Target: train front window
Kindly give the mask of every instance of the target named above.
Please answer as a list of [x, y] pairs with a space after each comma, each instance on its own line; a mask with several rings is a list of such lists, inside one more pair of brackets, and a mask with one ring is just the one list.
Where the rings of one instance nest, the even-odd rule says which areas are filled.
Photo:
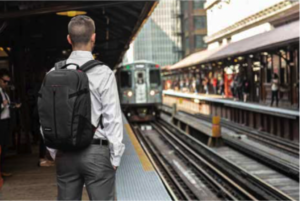
[[121, 87], [124, 88], [130, 88], [132, 87], [132, 83], [131, 72], [129, 71], [122, 71], [121, 74]]
[[137, 77], [137, 84], [144, 84], [144, 73], [142, 72], [138, 72]]
[[151, 86], [160, 86], [161, 82], [160, 77], [160, 71], [158, 70], [150, 70], [150, 82]]

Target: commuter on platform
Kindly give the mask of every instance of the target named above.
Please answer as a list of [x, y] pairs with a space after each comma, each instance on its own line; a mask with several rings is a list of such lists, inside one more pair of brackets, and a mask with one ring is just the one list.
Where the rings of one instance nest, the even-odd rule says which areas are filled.
[[196, 83], [196, 79], [194, 76], [192, 79], [192, 90], [194, 93], [198, 93], [197, 89], [196, 85], [197, 87]]
[[201, 79], [199, 74], [197, 74], [196, 77], [196, 90], [197, 92], [195, 93], [199, 93], [200, 91], [200, 86], [201, 80], [199, 79]]
[[3, 171], [3, 167], [5, 160], [5, 156], [9, 142], [11, 114], [11, 109], [18, 108], [22, 107], [20, 103], [18, 104], [11, 102], [11, 101], [7, 93], [8, 85], [10, 81], [10, 77], [8, 72], [2, 70], [0, 73], [0, 102], [1, 106], [0, 125], [0, 141], [1, 151], [0, 170], [2, 174], [2, 176], [6, 177], [11, 176], [11, 173]]
[[179, 82], [179, 91], [182, 92], [184, 87], [184, 82], [182, 77]]
[[208, 84], [209, 82], [207, 77], [204, 77], [203, 84], [204, 89], [205, 93], [205, 94], [209, 94], [209, 88]]
[[242, 86], [243, 92], [244, 103], [245, 101], [246, 103], [250, 92], [249, 82], [246, 77], [247, 76], [244, 76], [243, 83], [243, 88]]
[[224, 84], [224, 80], [221, 76], [221, 78], [219, 82], [219, 86], [220, 92], [219, 90], [220, 96], [221, 94], [223, 98], [225, 94], [224, 91], [225, 87]]
[[185, 82], [185, 90], [188, 92], [192, 91], [191, 90], [190, 88], [191, 84], [190, 86], [190, 81], [189, 77], [186, 77]]
[[243, 86], [243, 81], [240, 73], [235, 77], [234, 81], [235, 79], [236, 91], [236, 96], [240, 102], [241, 101], [243, 100], [243, 88], [242, 90]]
[[232, 95], [234, 101], [236, 101], [237, 91], [237, 84], [236, 77], [231, 81], [230, 86], [230, 87]]
[[[55, 158], [58, 188], [58, 200], [81, 200], [84, 184], [91, 200], [113, 200], [115, 197], [115, 176], [117, 168], [120, 164], [121, 157], [124, 151], [125, 147], [122, 142], [123, 136], [123, 131], [122, 114], [120, 106], [116, 81], [113, 71], [107, 66], [99, 64], [86, 72], [89, 83], [89, 89], [91, 100], [91, 124], [95, 127], [93, 139], [90, 145], [86, 148], [73, 151], [51, 150], [51, 155]], [[74, 63], [80, 66], [89, 61], [94, 60], [92, 53], [96, 41], [95, 24], [93, 20], [87, 16], [79, 15], [71, 19], [68, 25], [68, 34], [67, 39], [73, 50], [66, 62], [67, 64]], [[101, 127], [101, 115], [103, 120]]]
[[276, 99], [276, 105], [278, 108], [278, 100], [279, 102], [278, 98], [279, 100], [278, 96], [279, 86], [279, 81], [278, 76], [275, 72], [272, 76], [271, 86], [272, 96], [271, 102], [271, 106], [273, 106], [274, 99]]
[[218, 88], [217, 90], [218, 86], [218, 81], [216, 77], [215, 76], [212, 80], [213, 90], [214, 90], [214, 94], [218, 94]]

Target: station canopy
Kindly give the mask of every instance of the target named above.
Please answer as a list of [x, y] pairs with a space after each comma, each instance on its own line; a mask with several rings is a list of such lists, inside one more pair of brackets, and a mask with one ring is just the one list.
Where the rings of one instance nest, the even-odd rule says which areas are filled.
[[285, 25], [281, 26], [270, 31], [253, 36], [239, 41], [230, 43], [226, 45], [213, 49], [209, 49], [198, 52], [190, 55], [172, 66], [164, 69], [167, 70], [174, 70], [182, 68], [189, 67], [210, 62], [213, 62], [230, 57], [242, 55], [255, 53], [256, 52], [265, 51], [272, 48], [279, 48], [287, 45], [291, 43], [299, 42], [299, 21], [295, 21]]
[[194, 53], [188, 56], [175, 64], [171, 66], [167, 66], [163, 69], [166, 70], [174, 70], [186, 67], [189, 67], [197, 65], [204, 62], [205, 61], [212, 55], [217, 52], [221, 49], [223, 48], [221, 47], [213, 49], [209, 49]]
[[78, 14], [85, 14], [89, 16], [95, 21], [96, 29], [96, 41], [95, 48], [93, 52], [97, 58], [111, 67], [114, 67], [121, 62], [124, 54], [129, 47], [130, 43], [133, 39], [154, 9], [157, 3], [153, 1], [62, 1], [3, 1], [0, 4], [0, 47], [5, 49], [14, 48], [34, 48], [43, 50], [48, 55], [57, 55], [57, 52], [69, 52], [71, 48], [66, 39], [68, 33], [67, 26], [72, 16]]

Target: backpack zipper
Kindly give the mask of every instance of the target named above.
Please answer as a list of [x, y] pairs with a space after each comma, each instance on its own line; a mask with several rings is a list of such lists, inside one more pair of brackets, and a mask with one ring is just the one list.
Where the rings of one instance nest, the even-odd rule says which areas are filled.
[[54, 128], [56, 140], [58, 138], [57, 133], [56, 117], [56, 103], [55, 99], [56, 95], [56, 89], [54, 85], [53, 90], [53, 108], [54, 122]]

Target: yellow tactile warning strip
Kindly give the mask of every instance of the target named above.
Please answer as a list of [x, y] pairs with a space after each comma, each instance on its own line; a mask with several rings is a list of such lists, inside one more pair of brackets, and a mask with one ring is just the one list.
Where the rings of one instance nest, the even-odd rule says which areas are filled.
[[142, 148], [136, 137], [131, 128], [129, 124], [124, 124], [125, 126], [125, 128], [133, 145], [136, 152], [143, 167], [144, 171], [154, 171], [154, 169], [146, 154]]

